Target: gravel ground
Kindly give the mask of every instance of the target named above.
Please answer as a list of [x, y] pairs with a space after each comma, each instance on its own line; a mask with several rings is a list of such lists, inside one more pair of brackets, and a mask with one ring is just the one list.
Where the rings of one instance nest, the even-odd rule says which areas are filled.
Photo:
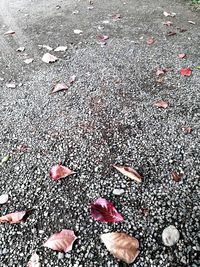
[[[142, 267], [199, 267], [200, 263], [198, 256], [200, 252], [199, 204], [200, 196], [199, 186], [200, 166], [199, 124], [200, 112], [200, 70], [193, 70], [191, 77], [180, 77], [179, 70], [182, 66], [199, 66], [199, 55], [200, 21], [199, 14], [192, 13], [184, 1], [161, 0], [147, 1], [126, 0], [94, 1], [94, 10], [88, 10], [88, 1], [32, 0], [0, 0], [0, 7], [0, 121], [1, 125], [0, 138], [0, 157], [10, 154], [10, 160], [1, 166], [0, 194], [9, 193], [9, 202], [0, 207], [1, 215], [18, 210], [35, 209], [25, 223], [12, 225], [0, 224], [0, 267], [12, 266], [21, 267], [26, 265], [33, 250], [37, 250], [43, 267], [67, 266], [72, 267], [109, 267], [126, 266], [113, 258], [100, 241], [99, 234], [111, 231], [123, 231], [139, 239], [141, 251], [135, 263], [129, 266]], [[88, 208], [90, 202], [101, 196], [110, 200], [126, 220], [120, 223], [102, 223], [91, 219]], [[65, 228], [73, 229], [78, 237], [71, 252], [66, 254], [55, 252], [41, 245], [52, 234]], [[78, 173], [56, 183], [49, 178], [49, 166], [61, 162]], [[135, 168], [144, 178], [142, 184], [137, 184], [118, 173], [111, 165], [115, 163], [124, 164]], [[163, 245], [161, 236], [163, 229], [170, 225], [175, 225], [180, 233], [180, 240], [174, 247], [167, 247]], [[55, 48], [59, 45], [68, 45], [67, 52], [51, 52], [60, 59], [52, 64], [45, 64], [40, 60], [46, 50], [37, 46], [45, 44]], [[67, 81], [70, 75], [77, 75], [77, 80], [68, 91], [50, 95], [51, 85], [58, 81]], [[155, 72], [158, 67], [172, 68], [165, 75], [164, 84], [157, 83]], [[96, 43], [97, 32], [109, 35], [110, 39], [105, 47]], [[161, 99], [169, 101], [169, 109], [158, 109], [153, 106], [154, 102]], [[170, 172], [177, 169], [183, 173], [182, 181], [177, 183], [172, 180]], [[177, 12], [176, 18], [165, 18], [162, 11]], [[123, 16], [120, 21], [113, 21], [111, 15], [119, 13]], [[155, 37], [155, 43], [151, 46], [146, 44], [147, 37]], [[124, 193], [120, 196], [113, 195], [113, 189], [123, 189]], [[163, 25], [165, 20], [172, 20], [175, 24], [170, 28]], [[13, 36], [4, 36], [3, 33], [11, 29], [17, 33]], [[5, 87], [7, 82], [15, 82], [17, 86], [13, 89]], [[25, 58], [34, 57], [34, 62], [28, 65], [24, 63]], [[141, 212], [141, 208], [149, 208], [149, 216], [144, 216]], [[73, 29], [82, 29], [83, 35], [77, 35], [73, 33]], [[188, 57], [182, 60], [176, 56], [180, 53], [186, 53]], [[166, 32], [175, 30], [178, 35], [166, 36]], [[188, 126], [194, 130], [189, 135], [183, 130]], [[25, 46], [25, 52], [20, 53], [15, 50], [21, 46]], [[188, 29], [180, 34], [177, 27]], [[189, 24], [188, 20], [195, 21], [195, 25]], [[79, 13], [73, 14], [76, 9]]]

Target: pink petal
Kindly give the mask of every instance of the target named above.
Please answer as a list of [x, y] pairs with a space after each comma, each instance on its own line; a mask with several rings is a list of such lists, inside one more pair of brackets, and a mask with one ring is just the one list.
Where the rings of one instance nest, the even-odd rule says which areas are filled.
[[156, 74], [158, 76], [165, 74], [166, 71], [165, 70], [161, 68], [162, 69], [157, 69]]
[[112, 16], [113, 20], [113, 21], [117, 21], [121, 19], [122, 18], [120, 14], [116, 14]]
[[183, 177], [176, 172], [177, 171], [172, 171], [171, 174], [172, 177], [175, 182], [180, 182], [182, 178]]
[[75, 82], [76, 78], [75, 74], [74, 76], [73, 74], [69, 79], [69, 84], [73, 84]]
[[12, 224], [15, 223], [20, 223], [23, 219], [27, 212], [28, 211], [22, 211], [18, 212], [10, 213], [4, 216], [0, 217], [0, 222], [7, 222]]
[[154, 43], [154, 41], [155, 43], [154, 38], [150, 37], [147, 39], [147, 44], [150, 45]]
[[48, 63], [54, 62], [58, 60], [58, 58], [53, 55], [49, 53], [47, 53], [43, 55], [42, 60], [43, 62]]
[[59, 164], [52, 166], [50, 170], [50, 177], [54, 180], [58, 180], [66, 177], [70, 175], [75, 173], [75, 172], [66, 167]]
[[182, 53], [177, 56], [182, 59], [186, 57], [186, 54], [184, 53]]
[[53, 234], [43, 245], [45, 247], [51, 248], [53, 250], [58, 251], [62, 251], [67, 252], [71, 250], [74, 242], [77, 238], [72, 230], [63, 229], [61, 232]]
[[99, 198], [93, 203], [92, 203], [90, 208], [92, 217], [96, 220], [98, 220], [104, 222], [120, 222], [124, 220], [120, 213], [116, 210], [112, 203], [103, 198]]
[[31, 257], [27, 265], [27, 267], [41, 267], [41, 265], [39, 261], [39, 257], [36, 252], [34, 252]]
[[161, 100], [159, 101], [155, 103], [154, 102], [154, 106], [158, 108], [162, 108], [166, 109], [169, 105], [169, 103], [165, 101]]
[[55, 93], [61, 91], [66, 90], [70, 87], [64, 83], [57, 83], [53, 88], [52, 93]]
[[109, 36], [100, 34], [97, 36], [97, 40], [100, 42], [105, 43], [105, 41], [109, 39]]
[[9, 197], [8, 194], [4, 194], [0, 196], [0, 204], [4, 204], [8, 201]]
[[183, 68], [180, 70], [180, 74], [183, 76], [190, 76], [192, 71], [190, 68]]

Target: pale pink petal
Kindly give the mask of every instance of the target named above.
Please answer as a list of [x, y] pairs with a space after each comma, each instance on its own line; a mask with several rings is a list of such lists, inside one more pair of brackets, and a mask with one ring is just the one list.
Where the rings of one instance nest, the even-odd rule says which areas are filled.
[[166, 109], [169, 105], [169, 103], [165, 101], [161, 100], [157, 101], [159, 102], [154, 103], [154, 106], [158, 108], [162, 108]]
[[47, 53], [43, 55], [42, 60], [42, 61], [46, 63], [50, 63], [54, 62], [58, 60], [58, 58], [53, 55], [49, 53]]
[[27, 212], [28, 211], [22, 211], [18, 212], [10, 213], [4, 216], [0, 217], [0, 222], [7, 222], [12, 224], [15, 223], [20, 223], [23, 219]]
[[59, 164], [52, 166], [50, 170], [50, 177], [54, 180], [58, 180], [66, 177], [70, 175], [75, 173], [75, 172], [66, 167]]
[[53, 88], [52, 93], [55, 93], [61, 91], [66, 90], [70, 87], [64, 83], [57, 83]]
[[41, 267], [41, 265], [39, 261], [39, 257], [37, 253], [35, 252], [34, 252], [31, 257], [27, 265], [27, 267]]

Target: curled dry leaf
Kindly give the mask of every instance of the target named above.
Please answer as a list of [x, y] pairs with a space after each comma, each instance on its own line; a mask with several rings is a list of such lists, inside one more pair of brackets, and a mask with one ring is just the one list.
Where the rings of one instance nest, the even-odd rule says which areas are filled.
[[186, 54], [184, 53], [182, 53], [177, 56], [181, 59], [182, 59], [186, 57]]
[[77, 238], [72, 230], [63, 229], [61, 232], [53, 234], [43, 245], [45, 247], [51, 248], [52, 250], [59, 251], [69, 252], [72, 248], [74, 242]]
[[82, 30], [76, 29], [74, 31], [75, 34], [82, 34], [84, 32]]
[[20, 47], [15, 51], [20, 52], [24, 52], [25, 51], [25, 47]]
[[172, 171], [171, 174], [172, 177], [175, 182], [180, 182], [182, 178], [182, 175], [179, 175], [176, 171]]
[[176, 13], [172, 12], [168, 12], [164, 11], [163, 14], [164, 16], [169, 17], [175, 17], [176, 15]]
[[28, 211], [22, 211], [18, 212], [10, 213], [4, 216], [0, 217], [0, 222], [7, 222], [12, 224], [15, 223], [21, 223], [19, 222], [23, 221], [24, 218], [27, 212]]
[[137, 239], [126, 234], [124, 233], [112, 232], [110, 233], [102, 234], [100, 237], [102, 241], [111, 254], [118, 259], [123, 261], [128, 264], [130, 264], [134, 262], [139, 253], [139, 243]]
[[0, 203], [1, 205], [6, 203], [7, 202], [9, 198], [8, 194], [2, 194], [0, 197]]
[[67, 50], [67, 46], [60, 46], [58, 47], [53, 51], [58, 52], [65, 52]]
[[75, 172], [66, 167], [59, 164], [52, 166], [50, 170], [50, 177], [54, 180], [59, 180], [68, 176], [75, 173]]
[[150, 45], [154, 43], [155, 41], [153, 37], [149, 37], [147, 40], [147, 44]]
[[142, 182], [142, 176], [134, 169], [130, 167], [120, 166], [114, 165], [112, 166], [124, 175], [128, 177], [133, 180], [134, 180], [139, 183]]
[[120, 213], [119, 213], [113, 205], [112, 203], [111, 203], [107, 200], [103, 198], [99, 198], [93, 203], [91, 205], [90, 209], [92, 217], [96, 220], [98, 220], [104, 222], [120, 222], [124, 220]]
[[161, 100], [159, 101], [155, 103], [154, 102], [154, 106], [158, 108], [162, 108], [166, 109], [169, 105], [169, 103], [165, 101]]
[[173, 22], [169, 21], [167, 21], [163, 23], [164, 25], [168, 26], [172, 26], [173, 24]]
[[11, 30], [8, 31], [3, 34], [6, 35], [11, 35], [15, 34], [15, 31]]
[[31, 257], [27, 265], [27, 267], [41, 267], [41, 265], [39, 261], [39, 257], [37, 253], [35, 252], [33, 252]]
[[192, 71], [190, 68], [183, 68], [180, 70], [180, 74], [183, 76], [190, 76]]
[[43, 62], [48, 63], [50, 63], [55, 62], [59, 59], [53, 55], [49, 53], [47, 53], [43, 55], [42, 60]]
[[53, 87], [52, 92], [53, 93], [55, 93], [61, 91], [66, 90], [70, 87], [64, 83], [58, 83]]
[[35, 60], [33, 58], [29, 58], [23, 61], [27, 64], [33, 63], [32, 62]]

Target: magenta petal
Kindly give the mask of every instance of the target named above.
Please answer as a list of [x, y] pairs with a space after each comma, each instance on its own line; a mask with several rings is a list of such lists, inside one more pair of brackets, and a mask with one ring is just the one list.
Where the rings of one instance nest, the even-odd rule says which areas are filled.
[[50, 170], [50, 177], [54, 180], [58, 180], [66, 177], [70, 175], [75, 173], [75, 172], [66, 167], [59, 164], [52, 166]]
[[97, 220], [104, 222], [120, 222], [124, 220], [122, 216], [115, 208], [112, 203], [103, 198], [100, 198], [95, 201], [95, 202], [91, 204], [91, 214], [94, 219]]

